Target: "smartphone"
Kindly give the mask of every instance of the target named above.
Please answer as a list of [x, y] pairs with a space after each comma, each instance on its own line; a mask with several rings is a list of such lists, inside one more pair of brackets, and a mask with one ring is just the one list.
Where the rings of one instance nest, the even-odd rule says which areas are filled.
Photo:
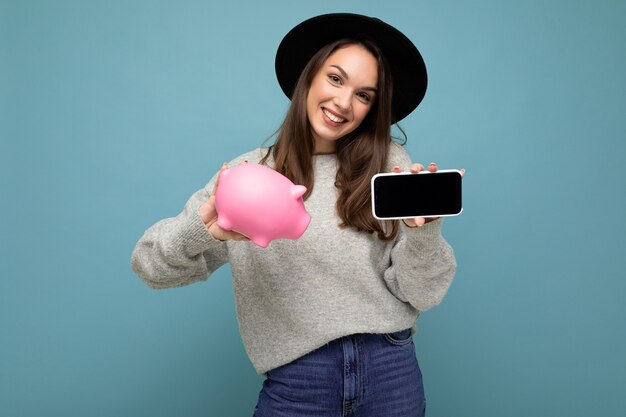
[[422, 217], [442, 217], [459, 215], [462, 211], [462, 173], [458, 170], [442, 170], [434, 173], [423, 171], [419, 173], [404, 172], [400, 173], [384, 173], [375, 175], [371, 181], [372, 210], [375, 218], [383, 220]]

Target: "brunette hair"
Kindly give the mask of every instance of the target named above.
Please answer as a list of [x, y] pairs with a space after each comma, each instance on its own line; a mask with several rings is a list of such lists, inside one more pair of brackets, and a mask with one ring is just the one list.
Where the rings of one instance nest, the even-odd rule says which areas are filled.
[[369, 39], [342, 39], [329, 44], [319, 50], [309, 61], [300, 75], [291, 97], [291, 103], [284, 120], [277, 133], [277, 139], [259, 163], [265, 164], [271, 154], [274, 161], [274, 169], [283, 174], [296, 184], [304, 185], [308, 190], [302, 197], [306, 200], [313, 190], [314, 180], [312, 157], [314, 150], [314, 139], [311, 126], [308, 119], [306, 106], [307, 96], [313, 79], [328, 57], [337, 50], [352, 45], [361, 45], [376, 58], [378, 65], [378, 92], [374, 102], [364, 120], [355, 130], [338, 140], [336, 151], [338, 163], [335, 185], [340, 191], [336, 203], [337, 212], [342, 221], [339, 227], [353, 227], [358, 230], [377, 234], [380, 240], [393, 240], [398, 232], [399, 224], [398, 220], [382, 222], [374, 218], [371, 209], [371, 198], [370, 183], [372, 176], [385, 170], [391, 141], [392, 101], [392, 81], [389, 66], [379, 48]]

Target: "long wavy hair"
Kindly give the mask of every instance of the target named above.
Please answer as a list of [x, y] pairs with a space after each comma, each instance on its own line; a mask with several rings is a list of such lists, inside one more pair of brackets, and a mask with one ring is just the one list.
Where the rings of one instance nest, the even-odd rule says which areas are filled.
[[378, 64], [378, 93], [372, 106], [361, 124], [353, 131], [338, 140], [336, 150], [338, 165], [335, 182], [335, 186], [340, 190], [336, 203], [336, 210], [341, 220], [340, 227], [352, 227], [359, 231], [377, 234], [378, 238], [385, 241], [394, 239], [398, 233], [399, 221], [379, 221], [372, 216], [370, 183], [372, 176], [385, 170], [391, 141], [392, 101], [392, 81], [389, 66], [379, 48], [369, 39], [342, 39], [329, 44], [322, 48], [311, 58], [298, 79], [291, 98], [291, 103], [284, 120], [277, 132], [277, 138], [260, 162], [264, 165], [271, 154], [274, 161], [274, 169], [286, 176], [294, 183], [306, 186], [307, 191], [303, 198], [307, 199], [314, 188], [314, 175], [312, 163], [312, 156], [314, 152], [314, 137], [307, 113], [306, 103], [309, 90], [313, 79], [329, 56], [337, 50], [352, 45], [361, 45], [373, 55]]

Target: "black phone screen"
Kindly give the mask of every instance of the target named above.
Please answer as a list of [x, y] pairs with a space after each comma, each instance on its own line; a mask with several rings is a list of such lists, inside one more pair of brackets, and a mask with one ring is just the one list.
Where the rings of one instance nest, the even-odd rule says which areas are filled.
[[377, 217], [382, 218], [442, 216], [459, 214], [462, 210], [461, 191], [462, 176], [456, 171], [418, 174], [384, 175], [373, 178], [373, 196], [374, 212]]

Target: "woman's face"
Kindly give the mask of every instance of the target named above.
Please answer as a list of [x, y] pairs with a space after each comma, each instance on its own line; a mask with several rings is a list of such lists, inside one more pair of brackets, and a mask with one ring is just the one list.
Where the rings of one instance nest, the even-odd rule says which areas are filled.
[[364, 119], [372, 106], [376, 97], [378, 78], [378, 66], [376, 58], [361, 45], [350, 45], [333, 52], [324, 63], [313, 79], [307, 97], [307, 114], [312, 130], [315, 142], [315, 153], [331, 153], [335, 151], [337, 140], [356, 129]]

